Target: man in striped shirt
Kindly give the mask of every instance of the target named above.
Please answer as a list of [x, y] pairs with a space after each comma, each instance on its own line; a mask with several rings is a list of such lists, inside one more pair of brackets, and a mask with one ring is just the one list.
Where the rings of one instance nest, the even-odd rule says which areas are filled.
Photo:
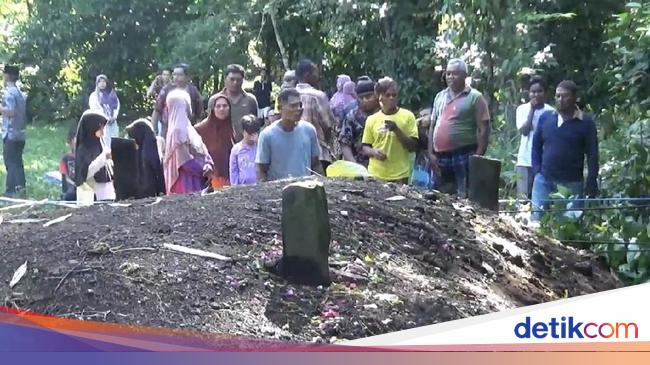
[[335, 153], [334, 149], [333, 130], [335, 126], [335, 117], [329, 105], [329, 101], [325, 93], [317, 89], [320, 80], [319, 69], [312, 61], [306, 59], [299, 62], [296, 71], [296, 76], [298, 80], [296, 88], [300, 94], [303, 110], [301, 119], [312, 124], [316, 129], [320, 147], [320, 160], [324, 171], [333, 161]]

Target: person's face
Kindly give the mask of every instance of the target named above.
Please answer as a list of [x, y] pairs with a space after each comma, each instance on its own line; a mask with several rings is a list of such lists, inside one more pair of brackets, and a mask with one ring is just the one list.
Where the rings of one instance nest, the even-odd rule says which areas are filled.
[[263, 69], [260, 74], [261, 78], [265, 79], [267, 75], [267, 71]]
[[379, 100], [381, 103], [383, 109], [388, 111], [393, 110], [397, 107], [398, 92], [397, 91], [395, 87], [389, 87], [384, 94], [380, 95]]
[[173, 74], [173, 80], [175, 84], [180, 85], [184, 85], [188, 82], [187, 77], [183, 68], [178, 67], [174, 69]]
[[365, 93], [358, 96], [359, 108], [360, 106], [361, 110], [367, 113], [374, 111], [378, 109], [379, 105], [378, 99], [375, 93], [371, 92], [369, 93]]
[[101, 91], [102, 90], [106, 89], [107, 85], [107, 83], [105, 79], [100, 79], [98, 83], [98, 87]]
[[307, 82], [312, 86], [317, 88], [320, 82], [320, 70], [315, 65], [313, 69], [307, 76]]
[[289, 71], [284, 74], [283, 78], [283, 82], [281, 87], [295, 87], [297, 82], [297, 80], [294, 72], [289, 72]]
[[242, 75], [238, 73], [234, 72], [232, 72], [227, 75], [225, 82], [226, 88], [230, 91], [240, 92], [242, 90], [243, 80], [244, 79]]
[[169, 83], [171, 79], [171, 72], [168, 70], [164, 70], [162, 73], [162, 79], [164, 83]]
[[529, 98], [532, 104], [536, 106], [539, 106], [544, 105], [545, 101], [545, 91], [541, 85], [537, 83], [532, 85], [531, 85], [529, 89]]
[[249, 145], [253, 145], [256, 144], [258, 139], [259, 133], [254, 133], [250, 134], [244, 130], [243, 133], [243, 138], [245, 143]]
[[282, 104], [281, 109], [281, 117], [283, 121], [292, 122], [297, 122], [300, 120], [302, 113], [302, 104], [299, 96], [290, 96], [288, 101]]
[[103, 126], [95, 132], [95, 136], [99, 139], [102, 139], [104, 136], [104, 130]]
[[465, 87], [465, 81], [467, 74], [462, 70], [461, 70], [459, 66], [455, 64], [452, 64], [447, 67], [445, 74], [446, 81], [448, 86], [455, 90], [459, 90]]
[[220, 98], [218, 99], [217, 99], [214, 106], [213, 111], [216, 117], [221, 120], [224, 120], [228, 118], [230, 114], [230, 107], [226, 100], [222, 99], [224, 98]]
[[557, 87], [555, 95], [556, 105], [559, 111], [568, 111], [572, 109], [575, 105], [576, 101], [576, 96], [572, 94], [570, 90], [565, 89], [561, 87]]

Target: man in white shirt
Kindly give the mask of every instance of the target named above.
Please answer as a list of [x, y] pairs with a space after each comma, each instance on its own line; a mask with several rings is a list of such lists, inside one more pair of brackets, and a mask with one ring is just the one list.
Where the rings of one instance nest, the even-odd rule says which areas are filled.
[[553, 107], [545, 103], [546, 99], [545, 91], [546, 89], [546, 83], [541, 77], [535, 76], [530, 81], [528, 90], [530, 101], [519, 106], [516, 111], [516, 125], [521, 135], [521, 138], [516, 167], [517, 179], [517, 198], [525, 201], [529, 200], [531, 196], [534, 177], [531, 158], [534, 132], [537, 126], [540, 117], [544, 112], [555, 109]]

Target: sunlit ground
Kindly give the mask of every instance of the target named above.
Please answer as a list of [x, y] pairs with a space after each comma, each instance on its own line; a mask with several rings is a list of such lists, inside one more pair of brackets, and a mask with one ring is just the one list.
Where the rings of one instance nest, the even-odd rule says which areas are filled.
[[[62, 126], [40, 126], [29, 126], [27, 130], [27, 139], [23, 158], [27, 184], [27, 190], [28, 198], [33, 199], [59, 199], [61, 194], [61, 187], [45, 181], [45, 174], [50, 171], [54, 171], [58, 170], [59, 162], [64, 153], [67, 151], [67, 146], [65, 141], [67, 129]], [[2, 156], [0, 153], [0, 193], [4, 193], [6, 188], [5, 184], [6, 176], [6, 170]]]

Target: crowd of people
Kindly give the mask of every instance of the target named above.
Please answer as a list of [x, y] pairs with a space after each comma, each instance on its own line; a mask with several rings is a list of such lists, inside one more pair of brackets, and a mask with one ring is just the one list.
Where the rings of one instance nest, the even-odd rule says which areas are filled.
[[[339, 159], [365, 166], [369, 174], [382, 181], [417, 185], [467, 197], [470, 155], [485, 155], [488, 148], [491, 116], [486, 98], [467, 82], [468, 68], [464, 61], [452, 58], [444, 71], [447, 87], [436, 95], [432, 104], [423, 106], [417, 115], [399, 104], [400, 88], [397, 81], [385, 76], [375, 81], [369, 76], [360, 76], [354, 82], [349, 75], [338, 75], [336, 82], [336, 92], [330, 97], [320, 89], [320, 71], [315, 63], [306, 59], [285, 74], [276, 101], [271, 98], [273, 86], [265, 69], [250, 94], [242, 88], [247, 74], [241, 65], [229, 65], [225, 71], [225, 88], [208, 98], [206, 118], [202, 93], [192, 84], [188, 66], [180, 64], [157, 75], [146, 94], [156, 101], [151, 118], [138, 120], [126, 128], [126, 134], [137, 144], [135, 181], [138, 198], [163, 194], [183, 194], [232, 185], [244, 185], [314, 174], [327, 176], [328, 167]], [[556, 108], [546, 103], [546, 84], [541, 77], [533, 77], [528, 87], [530, 101], [517, 108], [516, 125], [522, 137], [516, 163], [518, 199], [531, 200], [534, 208], [543, 209], [558, 185], [566, 186], [577, 196], [597, 194], [598, 142], [593, 118], [576, 107], [577, 86], [572, 81], [563, 81], [555, 88]], [[114, 200], [117, 196], [113, 179], [121, 161], [118, 154], [120, 100], [106, 74], [96, 77], [96, 87], [88, 101], [88, 109], [81, 117], [77, 127], [68, 137], [71, 150], [61, 160], [63, 197], [71, 201], [81, 189], [91, 190], [96, 200]], [[25, 143], [25, 100], [16, 85], [19, 75], [17, 67], [7, 66], [5, 70], [5, 93], [0, 111], [3, 118], [3, 154], [7, 172], [6, 195], [24, 193], [25, 181], [22, 154]], [[585, 156], [589, 167], [585, 185], [583, 175]]]

